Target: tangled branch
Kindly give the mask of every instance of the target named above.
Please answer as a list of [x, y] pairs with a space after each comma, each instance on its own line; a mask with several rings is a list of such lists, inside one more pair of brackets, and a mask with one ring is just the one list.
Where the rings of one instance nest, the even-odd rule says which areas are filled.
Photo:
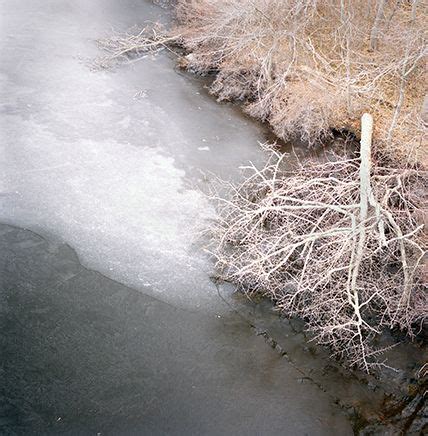
[[107, 68], [118, 62], [140, 57], [145, 54], [158, 51], [163, 48], [170, 50], [173, 45], [180, 39], [180, 35], [169, 35], [157, 24], [139, 30], [131, 29], [125, 33], [118, 33], [111, 36], [97, 41], [99, 47], [108, 53], [107, 55], [98, 59], [97, 63], [100, 68]]
[[309, 145], [314, 145], [331, 134], [331, 129], [352, 131], [359, 136], [359, 120], [363, 112], [369, 110], [376, 118], [376, 135], [379, 145], [392, 155], [415, 161], [426, 161], [426, 149], [423, 145], [427, 130], [421, 115], [422, 100], [427, 93], [426, 80], [427, 33], [426, 22], [427, 3], [419, 0], [397, 1], [332, 0], [177, 0], [178, 27], [171, 32], [181, 34], [183, 46], [191, 55], [187, 67], [193, 71], [218, 73], [210, 90], [221, 100], [243, 101], [247, 113], [270, 124], [277, 136], [287, 140], [299, 137]]
[[422, 267], [426, 248], [426, 234], [420, 219], [426, 211], [427, 173], [410, 168], [402, 170], [372, 165], [370, 158], [372, 118], [366, 114], [362, 118], [363, 123], [360, 158], [341, 159], [337, 156], [322, 164], [310, 160], [291, 171], [284, 168], [284, 155], [273, 152], [270, 160], [261, 171], [251, 165], [248, 169], [252, 174], [239, 186], [229, 186], [229, 198], [215, 196], [221, 218], [214, 230], [215, 240], [214, 254], [225, 279], [232, 281], [249, 294], [257, 292], [269, 296], [285, 314], [306, 319], [318, 342], [330, 346], [334, 354], [367, 371], [380, 363], [378, 356], [382, 350], [374, 346], [374, 340], [385, 329], [401, 328], [413, 336], [415, 326], [423, 322], [428, 312], [427, 294], [424, 287]]

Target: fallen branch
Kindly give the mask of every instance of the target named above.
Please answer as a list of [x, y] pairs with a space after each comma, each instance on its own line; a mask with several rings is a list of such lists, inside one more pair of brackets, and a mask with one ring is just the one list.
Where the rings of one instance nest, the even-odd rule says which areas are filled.
[[164, 48], [171, 51], [171, 47], [179, 41], [182, 36], [176, 35], [171, 36], [157, 26], [148, 28], [146, 27], [138, 31], [132, 29], [125, 33], [119, 33], [107, 38], [98, 40], [97, 42], [99, 47], [109, 54], [97, 60], [97, 65], [103, 68], [107, 68], [118, 62], [140, 57], [146, 53], [155, 52]]
[[400, 328], [413, 336], [413, 326], [424, 321], [428, 312], [427, 294], [424, 287], [422, 267], [426, 248], [426, 238], [420, 218], [426, 210], [427, 174], [416, 169], [391, 169], [373, 165], [371, 161], [371, 140], [373, 121], [371, 115], [365, 114], [362, 119], [362, 135], [359, 159], [341, 159], [337, 156], [323, 164], [308, 159], [295, 170], [285, 169], [284, 156], [274, 152], [266, 167], [260, 170], [249, 166], [251, 174], [242, 184], [229, 190], [230, 198], [214, 196], [221, 218], [214, 230], [214, 254], [225, 279], [233, 281], [247, 294], [261, 293], [270, 297], [285, 314], [306, 319], [318, 342], [330, 346], [334, 354], [347, 359], [349, 363], [367, 370], [382, 363], [378, 360], [382, 347], [376, 348], [372, 341], [386, 329]]

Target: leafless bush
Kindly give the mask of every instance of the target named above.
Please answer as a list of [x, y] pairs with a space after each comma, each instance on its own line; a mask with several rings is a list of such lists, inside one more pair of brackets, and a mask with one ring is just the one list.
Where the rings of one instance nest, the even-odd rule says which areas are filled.
[[215, 240], [214, 254], [225, 279], [232, 281], [248, 294], [261, 293], [270, 297], [285, 314], [306, 319], [318, 342], [329, 346], [335, 354], [347, 359], [350, 364], [368, 370], [373, 366], [381, 364], [378, 355], [382, 350], [373, 345], [375, 339], [385, 329], [401, 328], [412, 336], [428, 314], [428, 300], [423, 281], [422, 261], [425, 254], [427, 240], [420, 219], [426, 212], [427, 174], [412, 168], [398, 170], [370, 164], [370, 117], [365, 115], [368, 128], [363, 134], [360, 158], [344, 159], [336, 156], [324, 163], [307, 160], [294, 170], [284, 170], [283, 162], [287, 155], [272, 152], [270, 161], [261, 171], [250, 165], [250, 174], [240, 186], [229, 186], [228, 196], [215, 197], [221, 218], [214, 230]]
[[331, 133], [332, 129], [359, 132], [359, 118], [363, 112], [368, 110], [377, 118], [376, 131], [377, 146], [384, 148], [397, 158], [428, 163], [426, 140], [427, 125], [424, 119], [423, 102], [427, 93], [425, 60], [427, 52], [426, 37], [427, 3], [423, 0], [378, 0], [370, 2], [359, 0], [179, 0], [176, 6], [177, 26], [169, 32], [156, 25], [99, 41], [100, 46], [110, 53], [98, 62], [100, 67], [108, 66], [120, 59], [127, 59], [147, 52], [179, 45], [189, 54], [180, 63], [198, 74], [217, 72], [211, 91], [222, 100], [240, 100], [249, 114], [271, 124], [276, 134], [285, 139], [299, 137], [310, 145], [317, 143]]
[[329, 133], [331, 128], [359, 131], [359, 119], [363, 112], [368, 110], [377, 118], [376, 137], [379, 145], [407, 158], [409, 154], [424, 160], [426, 127], [421, 116], [422, 101], [427, 93], [425, 61], [426, 53], [426, 2], [419, 0], [369, 1], [359, 0], [178, 0], [177, 12], [179, 24], [175, 32], [181, 36], [183, 44], [192, 55], [188, 64], [191, 69], [202, 73], [215, 70], [219, 72], [212, 89], [222, 99], [246, 99], [246, 110], [252, 115], [269, 122], [277, 134], [285, 138], [300, 136], [309, 143], [314, 143]]

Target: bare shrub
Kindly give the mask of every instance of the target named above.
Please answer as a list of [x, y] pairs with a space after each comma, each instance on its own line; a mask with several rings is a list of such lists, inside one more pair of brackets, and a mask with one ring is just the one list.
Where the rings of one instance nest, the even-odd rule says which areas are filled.
[[285, 315], [305, 318], [317, 341], [330, 347], [335, 355], [345, 358], [350, 364], [369, 371], [371, 367], [382, 364], [378, 357], [382, 350], [373, 345], [376, 338], [386, 329], [403, 328], [411, 337], [426, 318], [428, 311], [428, 300], [423, 281], [423, 258], [426, 251], [427, 235], [423, 230], [420, 217], [426, 213], [427, 187], [427, 173], [414, 168], [394, 169], [371, 164], [370, 149], [370, 117], [365, 115], [368, 130], [363, 131], [361, 158], [344, 159], [334, 155], [325, 164], [309, 160], [302, 162], [293, 170], [285, 169], [283, 163], [287, 155], [272, 152], [270, 160], [261, 171], [253, 166], [248, 167], [249, 175], [241, 185], [227, 187], [228, 195], [214, 196], [221, 217], [214, 231], [215, 246], [213, 253], [224, 278], [235, 283], [247, 294], [261, 293], [271, 298]]
[[270, 123], [276, 133], [284, 138], [300, 136], [311, 144], [323, 138], [332, 128], [340, 130], [349, 129], [358, 133], [359, 119], [363, 112], [369, 110], [378, 120], [375, 133], [379, 145], [392, 150], [396, 156], [422, 160], [426, 158], [424, 145], [426, 126], [421, 115], [422, 102], [427, 93], [425, 61], [426, 55], [426, 2], [419, 0], [399, 1], [325, 0], [179, 0], [177, 7], [178, 25], [173, 34], [180, 35], [182, 44], [192, 55], [187, 65], [199, 73], [219, 71], [212, 89], [223, 100], [247, 99], [247, 112]]
[[299, 137], [311, 146], [331, 134], [331, 130], [359, 132], [359, 118], [363, 112], [369, 110], [377, 120], [375, 135], [377, 144], [396, 158], [428, 163], [426, 140], [427, 125], [423, 102], [428, 94], [425, 63], [427, 54], [426, 31], [427, 2], [423, 0], [395, 1], [334, 0], [178, 0], [175, 7], [178, 24], [169, 32], [156, 25], [99, 41], [100, 46], [110, 54], [98, 61], [98, 66], [108, 66], [120, 59], [128, 59], [148, 52], [180, 45], [188, 53], [179, 64], [199, 74], [217, 73], [210, 90], [221, 100], [244, 101], [244, 109], [251, 115], [271, 124], [275, 133], [284, 139]]

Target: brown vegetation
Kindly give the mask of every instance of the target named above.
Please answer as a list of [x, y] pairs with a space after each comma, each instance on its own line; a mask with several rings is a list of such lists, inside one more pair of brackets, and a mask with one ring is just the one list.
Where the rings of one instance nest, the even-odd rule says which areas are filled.
[[299, 137], [311, 145], [330, 134], [332, 129], [353, 131], [358, 134], [360, 117], [365, 110], [372, 113], [376, 121], [375, 135], [377, 147], [392, 151], [394, 157], [415, 160], [425, 160], [424, 137], [426, 133], [426, 119], [424, 125], [423, 100], [427, 93], [425, 64], [426, 48], [426, 2], [419, 0], [368, 1], [359, 0], [179, 0], [177, 8], [178, 26], [173, 33], [181, 38], [181, 42], [190, 54], [187, 58], [187, 67], [200, 73], [217, 72], [211, 91], [221, 100], [242, 100], [248, 113], [270, 124], [278, 136], [285, 139]]

